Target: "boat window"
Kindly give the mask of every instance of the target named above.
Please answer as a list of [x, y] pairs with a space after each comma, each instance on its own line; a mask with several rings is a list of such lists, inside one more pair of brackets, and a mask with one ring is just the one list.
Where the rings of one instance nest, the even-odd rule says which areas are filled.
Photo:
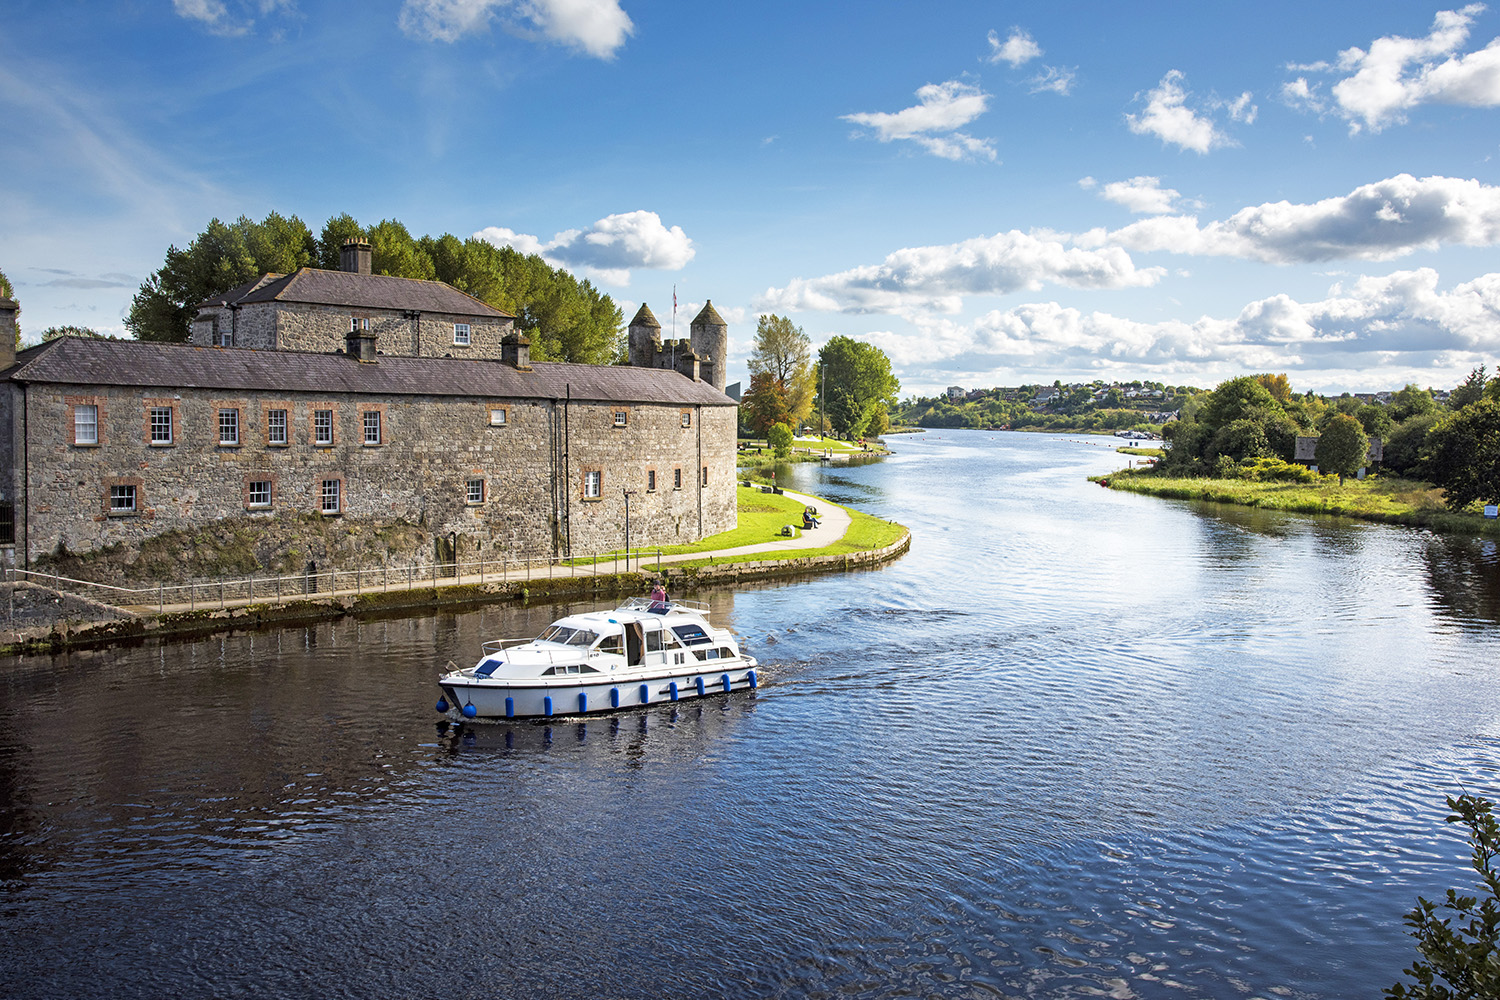
[[658, 652], [662, 650], [663, 646], [663, 635], [661, 629], [654, 629], [646, 632], [646, 648], [648, 652]]
[[727, 647], [720, 647], [719, 654], [720, 658], [732, 658], [735, 654]]
[[598, 668], [586, 664], [579, 667], [579, 672], [584, 673], [599, 673], [601, 672]]
[[601, 642], [599, 647], [600, 651], [605, 653], [622, 654], [622, 637], [617, 634], [606, 636]]
[[564, 626], [553, 624], [537, 637], [537, 641], [552, 642], [562, 644], [566, 644], [573, 633], [573, 629]]
[[712, 641], [701, 626], [694, 624], [673, 625], [673, 630], [682, 640], [685, 644], [691, 646], [706, 643]]
[[488, 677], [502, 664], [502, 660], [495, 658], [491, 658], [485, 660], [475, 671], [475, 676], [480, 677]]
[[573, 630], [571, 635], [565, 640], [568, 645], [585, 647], [592, 646], [598, 637], [596, 633], [590, 630], [584, 629]]

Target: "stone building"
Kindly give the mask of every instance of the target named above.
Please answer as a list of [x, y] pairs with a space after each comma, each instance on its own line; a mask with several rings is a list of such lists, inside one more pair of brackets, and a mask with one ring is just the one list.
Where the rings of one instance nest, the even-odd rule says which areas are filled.
[[[247, 518], [272, 532], [282, 520], [309, 517], [400, 521], [424, 526], [434, 542], [417, 559], [580, 556], [623, 547], [627, 490], [632, 545], [677, 544], [735, 527], [735, 402], [710, 384], [667, 369], [529, 362], [529, 342], [514, 332], [511, 318], [441, 284], [357, 274], [342, 302], [330, 295], [339, 273], [304, 268], [291, 276], [270, 276], [204, 304], [190, 345], [64, 337], [0, 359], [0, 505], [13, 511], [9, 559], [20, 566], [59, 549], [77, 553], [232, 518]], [[211, 346], [195, 338], [224, 335], [241, 346]], [[468, 345], [453, 342], [453, 325], [468, 323]]]
[[726, 386], [728, 339], [727, 325], [707, 299], [703, 308], [690, 323], [690, 338], [662, 341], [661, 325], [644, 302], [628, 326], [628, 355], [631, 366], [677, 370], [690, 378], [701, 379], [723, 392]]

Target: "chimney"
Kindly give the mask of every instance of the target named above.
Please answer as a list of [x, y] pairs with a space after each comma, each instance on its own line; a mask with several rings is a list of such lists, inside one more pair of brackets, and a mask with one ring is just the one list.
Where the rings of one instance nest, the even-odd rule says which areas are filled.
[[0, 295], [0, 371], [10, 367], [15, 361], [15, 348], [18, 331], [16, 317], [20, 307], [16, 302]]
[[356, 318], [351, 321], [351, 328], [346, 337], [346, 353], [359, 362], [378, 363], [376, 346], [377, 334], [370, 329], [368, 318]]
[[503, 337], [501, 343], [501, 358], [502, 362], [522, 371], [530, 371], [529, 350], [530, 340], [518, 332], [510, 332]]
[[367, 241], [357, 238], [347, 238], [342, 244], [340, 256], [340, 271], [367, 275], [371, 274], [371, 258], [372, 250], [371, 246]]

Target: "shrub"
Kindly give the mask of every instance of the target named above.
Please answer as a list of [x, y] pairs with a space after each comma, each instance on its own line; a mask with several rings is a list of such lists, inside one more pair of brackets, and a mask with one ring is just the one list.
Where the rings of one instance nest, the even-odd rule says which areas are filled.
[[1248, 480], [1270, 482], [1310, 483], [1316, 481], [1318, 475], [1307, 467], [1276, 458], [1260, 457], [1240, 463], [1240, 477]]

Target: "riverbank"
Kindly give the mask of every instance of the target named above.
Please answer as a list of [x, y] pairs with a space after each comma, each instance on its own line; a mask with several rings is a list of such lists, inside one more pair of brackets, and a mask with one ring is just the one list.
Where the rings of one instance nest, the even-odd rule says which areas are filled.
[[1295, 513], [1331, 515], [1421, 528], [1447, 533], [1500, 536], [1500, 521], [1485, 518], [1479, 513], [1451, 513], [1443, 504], [1440, 490], [1426, 483], [1373, 475], [1363, 480], [1347, 479], [1341, 486], [1336, 477], [1326, 476], [1313, 483], [1258, 482], [1249, 480], [1172, 478], [1145, 471], [1123, 470], [1094, 479], [1110, 488], [1171, 499], [1200, 500]]
[[[0, 637], [0, 656], [102, 646], [157, 638], [198, 636], [220, 632], [309, 623], [348, 616], [410, 615], [441, 610], [463, 610], [499, 602], [609, 597], [644, 593], [658, 580], [677, 593], [780, 577], [797, 577], [880, 567], [908, 551], [911, 535], [906, 528], [815, 497], [792, 493], [768, 494], [741, 487], [740, 502], [747, 524], [691, 546], [634, 553], [620, 570], [618, 555], [602, 565], [600, 559], [464, 573], [456, 566], [452, 575], [394, 579], [373, 570], [341, 590], [332, 575], [326, 590], [268, 600], [265, 580], [259, 598], [239, 596], [221, 586], [217, 597], [176, 604], [115, 605], [84, 598], [33, 583], [0, 584], [0, 614], [7, 615]], [[814, 501], [822, 515], [822, 525], [808, 533], [800, 527], [800, 512]], [[799, 521], [788, 538], [779, 532], [795, 513]]]

